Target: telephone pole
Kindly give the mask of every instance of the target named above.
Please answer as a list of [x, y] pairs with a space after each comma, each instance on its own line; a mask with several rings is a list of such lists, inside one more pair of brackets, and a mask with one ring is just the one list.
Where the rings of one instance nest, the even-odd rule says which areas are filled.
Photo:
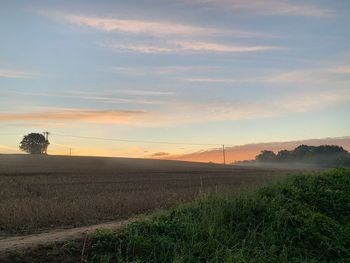
[[46, 140], [48, 141], [48, 137], [50, 133], [51, 132], [43, 132], [44, 135]]
[[223, 146], [222, 150], [223, 148], [223, 160], [225, 165], [226, 165], [226, 161], [225, 152], [225, 147], [223, 143], [222, 148]]
[[[48, 141], [49, 143], [48, 139], [50, 132], [46, 132], [48, 131], [44, 132], [43, 133], [43, 134], [47, 143]], [[44, 153], [47, 154], [47, 148], [46, 146]]]

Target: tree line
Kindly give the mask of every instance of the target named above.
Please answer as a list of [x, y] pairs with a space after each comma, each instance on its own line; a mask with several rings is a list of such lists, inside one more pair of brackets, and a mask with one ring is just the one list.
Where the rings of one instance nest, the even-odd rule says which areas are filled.
[[292, 163], [297, 162], [313, 164], [320, 166], [326, 167], [343, 166], [350, 166], [350, 154], [343, 147], [335, 145], [327, 145], [315, 146], [301, 145], [292, 150], [281, 150], [276, 154], [272, 151], [267, 150], [263, 150], [260, 154], [256, 156], [255, 161], [261, 163]]

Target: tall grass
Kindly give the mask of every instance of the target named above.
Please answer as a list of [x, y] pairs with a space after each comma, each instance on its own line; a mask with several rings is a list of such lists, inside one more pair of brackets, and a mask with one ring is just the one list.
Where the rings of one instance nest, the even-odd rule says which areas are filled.
[[311, 262], [350, 262], [350, 169], [338, 169], [331, 171], [313, 175], [301, 174], [288, 176], [276, 182], [260, 188], [235, 194], [201, 198], [193, 203], [184, 204], [165, 212], [157, 212], [151, 219], [138, 221], [119, 232], [99, 231], [93, 239], [89, 257], [94, 262], [248, 262]]

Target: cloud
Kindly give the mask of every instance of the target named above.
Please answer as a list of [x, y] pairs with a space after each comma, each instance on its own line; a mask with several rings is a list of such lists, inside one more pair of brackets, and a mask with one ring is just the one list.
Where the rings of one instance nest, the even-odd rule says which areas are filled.
[[314, 72], [307, 70], [300, 70], [296, 71], [292, 71], [280, 73], [276, 73], [269, 76], [259, 77], [253, 77], [249, 79], [243, 78], [200, 78], [202, 77], [194, 78], [189, 78], [184, 81], [191, 82], [214, 83], [235, 83], [258, 82], [272, 83], [285, 84], [296, 84], [301, 83], [306, 84], [304, 83], [311, 84], [321, 84], [330, 81], [329, 77], [324, 74], [319, 74], [319, 72]]
[[25, 113], [0, 113], [0, 121], [5, 122], [28, 122], [51, 123], [56, 122], [61, 123], [72, 122], [105, 123], [114, 123], [135, 125], [142, 126], [175, 126], [187, 123], [198, 123], [218, 121], [228, 121], [254, 119], [268, 118], [281, 116], [291, 113], [300, 113], [323, 109], [323, 108], [342, 103], [350, 103], [350, 90], [346, 89], [335, 89], [313, 92], [290, 92], [286, 94], [280, 94], [271, 98], [265, 98], [265, 100], [243, 101], [229, 99], [225, 100], [207, 101], [196, 101], [164, 100], [162, 106], [153, 112], [135, 111], [108, 110], [104, 111], [84, 110], [71, 110], [51, 111], [47, 110], [39, 112]]
[[123, 94], [133, 95], [140, 96], [165, 96], [172, 95], [176, 94], [174, 92], [156, 91], [137, 90], [136, 90], [120, 90], [119, 92]]
[[170, 154], [166, 152], [158, 152], [153, 154], [152, 153], [151, 157], [162, 157], [167, 156]]
[[[12, 93], [28, 96], [33, 96], [50, 97], [57, 98], [76, 99], [80, 99], [96, 101], [107, 104], [124, 104], [128, 103], [139, 104], [151, 105], [162, 104], [166, 104], [167, 102], [159, 100], [141, 99], [133, 99], [114, 97], [114, 93], [118, 93], [118, 91], [113, 92], [109, 91], [104, 92], [104, 96], [98, 96], [102, 92], [86, 91], [82, 91], [68, 91], [63, 94], [41, 93], [26, 92], [14, 91], [9, 91]], [[71, 95], [75, 93], [77, 95]]]
[[15, 124], [11, 126], [24, 127], [67, 127], [68, 125], [64, 123], [18, 123], [20, 124]]
[[[86, 26], [100, 31], [119, 34], [118, 40], [101, 40], [97, 42], [99, 46], [119, 51], [130, 51], [138, 53], [151, 54], [164, 54], [190, 52], [251, 52], [278, 49], [278, 47], [257, 45], [253, 46], [222, 44], [218, 43], [218, 36], [227, 36], [236, 38], [255, 37], [262, 37], [271, 36], [264, 33], [259, 33], [236, 30], [228, 30], [175, 23], [164, 21], [153, 21], [113, 18], [91, 16], [41, 10], [38, 13], [46, 16], [53, 17], [60, 21], [64, 21], [79, 26]], [[148, 41], [144, 41], [144, 36], [147, 36]]]
[[182, 50], [187, 51], [185, 50], [194, 51], [205, 51], [226, 52], [250, 52], [268, 50], [275, 49], [279, 49], [278, 47], [270, 46], [248, 46], [228, 45], [224, 45], [215, 43], [203, 42], [198, 42], [194, 41], [190, 42], [186, 42], [176, 41], [175, 44]]
[[201, 73], [204, 71], [221, 68], [222, 67], [216, 66], [205, 66], [193, 65], [191, 66], [152, 66], [144, 67], [140, 66], [128, 67], [110, 67], [105, 70], [107, 70], [112, 72], [116, 72], [120, 74], [131, 75], [136, 76], [161, 75], [165, 75], [167, 76], [185, 72], [191, 73], [196, 72]]
[[[345, 75], [350, 74], [350, 67], [347, 63], [338, 62], [336, 63], [331, 62], [330, 65], [324, 65], [316, 68], [310, 69], [304, 69], [287, 71], [275, 70], [269, 74], [267, 73], [263, 76], [250, 76], [250, 78], [218, 78], [198, 77], [186, 78], [183, 80], [187, 82], [212, 83], [235, 83], [258, 82], [276, 84], [304, 84], [315, 86], [319, 86], [323, 84], [330, 85], [350, 85], [350, 80], [344, 79], [339, 79], [339, 74]], [[337, 66], [334, 66], [335, 63]]]
[[[313, 146], [326, 145], [324, 144], [333, 145], [337, 145], [341, 146], [350, 151], [350, 137], [340, 137], [336, 138], [331, 138], [313, 139], [293, 141], [262, 143], [249, 144], [232, 146], [225, 147], [226, 157], [227, 164], [236, 161], [250, 160], [254, 160], [256, 155], [260, 153], [262, 150], [266, 150], [277, 151], [284, 149], [291, 150], [302, 144]], [[223, 163], [222, 150], [218, 148], [216, 149], [211, 149], [203, 151], [194, 152], [186, 154], [172, 155], [167, 156], [166, 159], [175, 160], [193, 161], [204, 162], [210, 162]]]
[[205, 5], [211, 7], [221, 8], [235, 10], [244, 10], [249, 11], [255, 14], [262, 15], [272, 15], [295, 16], [318, 17], [331, 17], [335, 15], [335, 11], [333, 10], [321, 8], [312, 5], [308, 5], [301, 1], [279, 0], [184, 0], [187, 2], [197, 4]]
[[350, 66], [344, 66], [342, 67], [337, 67], [331, 70], [333, 73], [342, 74], [350, 74]]
[[[176, 94], [174, 92], [162, 91], [142, 90], [114, 90], [112, 91], [105, 91], [102, 93], [111, 95], [116, 94], [123, 94], [141, 96], [161, 96], [172, 95]], [[89, 95], [96, 95], [101, 94], [101, 92], [91, 91], [84, 91], [78, 90], [74, 90], [72, 91], [67, 91], [66, 93], [72, 94]]]
[[256, 82], [259, 80], [249, 79], [238, 79], [240, 78], [235, 79], [217, 78], [189, 78], [184, 80], [187, 82], [195, 82], [212, 83], [231, 83], [248, 82]]
[[[0, 121], [5, 122], [21, 122], [15, 125], [26, 125], [49, 126], [57, 123], [78, 122], [113, 123], [129, 124], [134, 125], [152, 127], [166, 126], [170, 127], [188, 123], [198, 123], [218, 121], [228, 121], [269, 118], [281, 116], [291, 113], [300, 113], [318, 110], [337, 105], [346, 103], [350, 103], [350, 90], [346, 87], [342, 88], [338, 87], [333, 87], [333, 89], [313, 89], [306, 91], [300, 91], [300, 90], [277, 92], [261, 99], [249, 100], [236, 100], [232, 98], [212, 99], [208, 101], [197, 100], [195, 97], [184, 100], [180, 100], [176, 98], [170, 99], [166, 98], [161, 100], [153, 107], [152, 112], [138, 111], [108, 110], [103, 111], [67, 109], [62, 110], [58, 109], [38, 109], [38, 112], [26, 113], [0, 113]], [[113, 98], [83, 95], [85, 99], [101, 101], [103, 103], [120, 103], [118, 98], [115, 102]], [[133, 100], [129, 103], [135, 102], [139, 103], [142, 101]], [[156, 103], [151, 99], [151, 103]]]
[[271, 83], [305, 83], [320, 84], [329, 81], [329, 78], [323, 74], [319, 74], [322, 73], [318, 70], [295, 70], [297, 71], [292, 71], [275, 75], [273, 76], [266, 77], [261, 79], [261, 81]]
[[188, 36], [199, 35], [208, 35], [228, 33], [228, 32], [232, 33], [233, 32], [239, 36], [247, 37], [255, 34], [250, 32], [240, 31], [227, 31], [220, 29], [201, 27], [177, 23], [172, 23], [164, 21], [156, 21], [136, 20], [128, 19], [110, 18], [93, 16], [79, 15], [67, 13], [54, 12], [45, 10], [37, 12], [43, 15], [57, 18], [55, 19], [61, 20], [80, 26], [87, 26], [101, 31], [112, 32], [122, 32], [132, 34], [146, 34], [155, 36], [174, 35]]
[[350, 90], [346, 89], [335, 89], [330, 91], [306, 92], [292, 92], [268, 99], [267, 97], [264, 101], [250, 101], [228, 100], [222, 100], [205, 102], [197, 101], [170, 102], [168, 111], [164, 110], [167, 115], [163, 119], [159, 117], [159, 122], [170, 123], [193, 123], [219, 121], [229, 121], [251, 119], [258, 119], [276, 117], [291, 113], [302, 113], [321, 109], [342, 103], [350, 103]]
[[133, 111], [111, 110], [100, 111], [90, 110], [64, 110], [60, 111], [37, 112], [25, 113], [0, 113], [0, 121], [6, 122], [21, 121], [46, 121], [50, 122], [55, 121], [72, 122], [70, 121], [82, 122], [105, 123], [130, 123], [137, 122], [142, 117], [149, 115], [149, 113], [142, 111]]
[[97, 43], [102, 47], [109, 48], [118, 51], [123, 51], [127, 50], [132, 51], [137, 53], [154, 54], [165, 54], [169, 53], [182, 54], [186, 52], [195, 53], [212, 53], [216, 52], [223, 53], [251, 52], [252, 52], [281, 49], [280, 47], [274, 46], [253, 46], [231, 45], [227, 45], [210, 42], [194, 41], [169, 40], [161, 43], [122, 43], [119, 41], [105, 41]]
[[27, 78], [25, 79], [32, 78], [33, 76], [33, 74], [28, 72], [20, 71], [15, 70], [7, 69], [0, 68], [0, 79], [1, 77], [6, 78]]

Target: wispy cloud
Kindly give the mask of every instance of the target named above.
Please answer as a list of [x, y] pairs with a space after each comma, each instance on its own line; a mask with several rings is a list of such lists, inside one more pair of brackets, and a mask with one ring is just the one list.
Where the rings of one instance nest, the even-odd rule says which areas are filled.
[[[126, 19], [81, 15], [43, 10], [37, 12], [46, 16], [53, 17], [57, 20], [67, 22], [79, 26], [89, 27], [99, 31], [111, 33], [109, 37], [119, 35], [118, 40], [101, 40], [97, 42], [99, 46], [119, 51], [130, 51], [138, 53], [151, 54], [184, 53], [182, 52], [251, 52], [277, 49], [279, 47], [258, 45], [251, 46], [247, 45], [226, 44], [220, 43], [219, 39], [223, 36], [232, 38], [261, 37], [270, 37], [270, 35], [258, 32], [251, 32], [239, 30], [205, 27], [187, 24], [176, 23], [164, 21], [153, 21]], [[147, 37], [147, 42], [144, 37]]]
[[109, 123], [131, 123], [139, 121], [143, 117], [149, 115], [149, 113], [142, 111], [111, 110], [98, 111], [94, 110], [63, 110], [61, 111], [35, 112], [17, 113], [0, 113], [0, 121], [4, 122], [23, 121], [42, 121], [53, 122], [51, 121], [69, 122], [73, 121], [78, 122]]
[[35, 96], [55, 98], [75, 99], [84, 100], [89, 100], [103, 103], [108, 104], [144, 104], [148, 105], [165, 104], [168, 102], [162, 100], [158, 100], [147, 98], [130, 98], [132, 99], [127, 98], [115, 97], [117, 92], [107, 92], [109, 91], [104, 92], [104, 96], [100, 96], [102, 92], [86, 91], [73, 90], [71, 91], [67, 91], [63, 93], [58, 93], [34, 92], [10, 91], [9, 92], [11, 93], [29, 96]]
[[160, 75], [165, 75], [167, 76], [182, 73], [186, 73], [201, 72], [220, 68], [222, 67], [217, 66], [208, 66], [196, 65], [193, 65], [189, 66], [153, 66], [143, 67], [139, 66], [127, 67], [110, 67], [106, 69], [107, 71], [114, 72], [121, 74], [137, 76]]
[[188, 78], [184, 80], [187, 82], [194, 82], [211, 83], [234, 83], [251, 82], [257, 82], [260, 80], [248, 79], [244, 79], [236, 78], [238, 79], [222, 78]]
[[162, 157], [167, 156], [170, 154], [166, 152], [158, 152], [153, 154], [152, 153], [151, 157]]
[[344, 66], [342, 67], [337, 67], [331, 70], [331, 72], [339, 74], [350, 74], [350, 66]]
[[65, 127], [69, 126], [68, 124], [64, 123], [18, 123], [20, 124], [15, 124], [11, 126], [22, 127]]
[[[165, 96], [172, 95], [176, 94], [173, 92], [167, 91], [163, 91], [143, 90], [135, 90], [137, 89], [129, 90], [123, 89], [121, 90], [105, 90], [103, 93], [106, 95], [124, 94], [128, 95], [143, 96]], [[77, 90], [73, 90], [71, 91], [67, 91], [64, 93], [71, 94], [77, 94], [87, 96], [93, 95], [97, 95], [101, 94], [101, 92], [91, 91]]]
[[187, 52], [192, 53], [204, 53], [202, 52], [211, 53], [228, 53], [249, 52], [253, 52], [271, 50], [281, 49], [280, 47], [274, 46], [252, 46], [234, 45], [220, 44], [211, 42], [197, 41], [188, 41], [176, 40], [172, 41], [170, 40], [168, 41], [164, 41], [161, 43], [122, 43], [119, 41], [105, 41], [97, 43], [102, 47], [109, 48], [118, 51], [123, 51], [127, 50], [132, 51], [137, 53], [154, 54], [178, 53], [182, 54]]
[[255, 14], [264, 15], [273, 15], [296, 16], [319, 17], [330, 17], [336, 15], [334, 10], [317, 7], [316, 5], [309, 5], [302, 1], [280, 0], [185, 0], [186, 2], [198, 4], [205, 5], [212, 8], [221, 8], [235, 10], [244, 10], [249, 11]]
[[228, 45], [218, 44], [216, 43], [204, 42], [190, 41], [192, 42], [180, 41], [176, 41], [175, 44], [182, 50], [187, 51], [185, 50], [192, 51], [205, 51], [226, 52], [248, 52], [259, 51], [275, 49], [280, 49], [279, 47], [271, 46], [250, 46]]
[[22, 122], [39, 123], [67, 123], [75, 122], [124, 124], [142, 126], [175, 126], [187, 123], [195, 123], [219, 121], [232, 121], [236, 120], [268, 118], [281, 116], [292, 113], [300, 113], [318, 110], [343, 103], [350, 103], [350, 90], [346, 89], [334, 89], [332, 90], [313, 92], [297, 92], [285, 94], [279, 94], [279, 96], [262, 100], [245, 101], [235, 100], [198, 101], [190, 100], [186, 101], [174, 100], [165, 100], [163, 105], [152, 113], [143, 111], [111, 110], [71, 110], [67, 109], [52, 111], [48, 110], [36, 112], [18, 113], [0, 113], [0, 122]]
[[42, 10], [37, 12], [39, 13], [48, 16], [80, 26], [87, 26], [101, 31], [112, 32], [122, 32], [132, 34], [145, 34], [157, 36], [172, 35], [190, 36], [197, 35], [208, 35], [228, 33], [234, 33], [242, 37], [254, 36], [255, 33], [240, 31], [230, 31], [219, 29], [195, 26], [177, 23], [172, 23], [164, 21], [153, 21], [141, 20], [125, 19], [101, 17], [94, 16], [78, 15], [74, 14]]
[[1, 77], [6, 78], [32, 78], [34, 76], [33, 74], [28, 72], [15, 70], [9, 69], [0, 68], [0, 79]]
[[285, 94], [279, 97], [268, 100], [260, 101], [253, 101], [225, 100], [206, 102], [198, 102], [192, 101], [182, 102], [178, 102], [170, 104], [170, 112], [164, 122], [181, 123], [186, 123], [236, 120], [268, 118], [281, 116], [292, 113], [300, 113], [323, 109], [323, 108], [342, 103], [350, 103], [350, 92], [347, 88], [338, 90], [313, 92], [297, 92]]
[[321, 85], [350, 85], [350, 80], [344, 79], [339, 78], [339, 74], [345, 75], [350, 74], [350, 68], [347, 64], [343, 64], [345, 65], [337, 66], [329, 65], [312, 68], [293, 70], [284, 71], [278, 70], [272, 70], [271, 73], [267, 73], [263, 76], [259, 75], [248, 78], [217, 78], [199, 77], [185, 78], [184, 81], [188, 82], [211, 83], [235, 83], [258, 82], [276, 84], [300, 84], [312, 86]]
[[140, 90], [120, 90], [121, 95], [122, 94], [125, 94], [139, 96], [165, 96], [172, 95], [176, 94], [174, 92], [162, 91], [158, 91]]
[[[313, 139], [294, 141], [275, 142], [265, 143], [258, 143], [241, 145], [231, 146], [225, 147], [226, 157], [226, 161], [230, 163], [230, 162], [246, 160], [254, 160], [256, 155], [257, 155], [263, 150], [270, 150], [275, 152], [286, 149], [291, 150], [302, 144], [314, 146], [325, 145], [325, 144], [332, 145], [339, 145], [343, 147], [348, 150], [350, 150], [350, 137], [339, 137], [337, 138], [331, 138]], [[170, 155], [166, 156], [167, 159], [180, 160], [191, 161], [208, 162], [210, 161], [219, 163], [223, 163], [222, 154], [222, 149], [209, 149], [209, 150], [194, 152], [186, 154], [174, 155]]]

